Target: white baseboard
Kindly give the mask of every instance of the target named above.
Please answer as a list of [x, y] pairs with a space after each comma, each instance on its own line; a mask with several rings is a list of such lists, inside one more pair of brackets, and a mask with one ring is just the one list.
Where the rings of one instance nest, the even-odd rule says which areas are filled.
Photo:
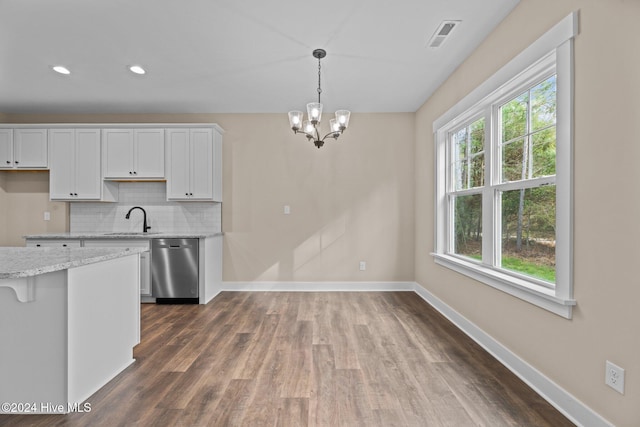
[[269, 291], [290, 292], [294, 291], [301, 292], [344, 291], [414, 291], [415, 287], [415, 282], [314, 282], [277, 282], [257, 281], [255, 282], [223, 282], [223, 291]]
[[494, 357], [569, 419], [578, 426], [599, 427], [610, 427], [614, 426], [532, 366], [520, 358], [474, 324], [421, 286], [415, 282], [415, 292], [427, 302]]

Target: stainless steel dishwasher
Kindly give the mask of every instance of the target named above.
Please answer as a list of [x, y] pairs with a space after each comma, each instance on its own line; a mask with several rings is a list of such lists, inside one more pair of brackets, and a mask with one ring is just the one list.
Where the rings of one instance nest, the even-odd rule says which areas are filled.
[[199, 270], [198, 247], [199, 239], [152, 239], [151, 250], [151, 260], [152, 296], [156, 298], [156, 303], [198, 303], [199, 290]]

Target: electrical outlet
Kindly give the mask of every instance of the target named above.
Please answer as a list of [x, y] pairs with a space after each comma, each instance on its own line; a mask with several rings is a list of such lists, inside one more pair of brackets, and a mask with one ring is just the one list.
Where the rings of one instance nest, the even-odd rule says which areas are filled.
[[45, 211], [44, 214], [44, 221], [50, 221], [51, 218], [50, 213], [49, 211]]
[[359, 266], [359, 270], [361, 271], [365, 271], [366, 269], [366, 261], [360, 261]]
[[288, 205], [284, 205], [284, 213], [285, 215], [289, 215], [291, 213], [290, 206]]
[[605, 375], [605, 384], [622, 394], [624, 394], [624, 369], [618, 366], [607, 360], [605, 367], [606, 370]]

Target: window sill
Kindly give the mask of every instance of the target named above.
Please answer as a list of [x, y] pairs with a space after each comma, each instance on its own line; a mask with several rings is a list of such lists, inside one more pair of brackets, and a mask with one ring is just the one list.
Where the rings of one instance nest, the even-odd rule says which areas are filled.
[[572, 307], [576, 305], [576, 301], [572, 299], [565, 299], [557, 297], [554, 290], [545, 288], [532, 282], [501, 273], [497, 271], [472, 262], [467, 261], [453, 256], [435, 253], [431, 253], [436, 263], [502, 291], [567, 319], [571, 319], [572, 313]]

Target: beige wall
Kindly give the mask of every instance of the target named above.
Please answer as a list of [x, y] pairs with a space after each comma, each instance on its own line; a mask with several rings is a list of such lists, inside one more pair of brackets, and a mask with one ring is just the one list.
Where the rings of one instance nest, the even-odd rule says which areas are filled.
[[[220, 120], [223, 127], [231, 131], [224, 136], [227, 147], [225, 182], [225, 202], [223, 206], [223, 228], [230, 231], [226, 243], [231, 256], [225, 258], [225, 280], [331, 281], [354, 280], [376, 281], [413, 280], [413, 150], [414, 114], [359, 114], [353, 116], [350, 128], [338, 142], [328, 142], [322, 149], [317, 149], [303, 137], [294, 135], [286, 125], [282, 115], [229, 115]], [[367, 260], [367, 271], [358, 271], [359, 260]], [[291, 215], [283, 215], [283, 205], [291, 205]]]
[[[2, 223], [0, 234], [1, 239], [0, 246], [24, 246], [26, 241], [21, 237], [27, 234], [68, 230], [68, 207], [66, 202], [49, 202], [49, 185], [48, 172], [44, 171], [36, 172], [31, 171], [11, 172], [0, 172], [0, 196]], [[51, 212], [51, 221], [44, 221], [44, 211]]]
[[[640, 288], [637, 274], [640, 204], [636, 173], [640, 147], [636, 124], [640, 116], [640, 31], [636, 21], [640, 18], [640, 2], [619, 0], [523, 0], [514, 10], [453, 75], [449, 78], [416, 114], [416, 281], [604, 417], [619, 426], [637, 426], [640, 421], [640, 324], [637, 307], [640, 300]], [[567, 320], [436, 265], [429, 254], [433, 249], [433, 121], [561, 19], [574, 10], [580, 10], [580, 32], [575, 41], [575, 152], [574, 293], [577, 303], [572, 320]], [[604, 385], [604, 367], [606, 358], [626, 369], [626, 395], [621, 395]]]
[[[292, 133], [285, 114], [121, 115], [6, 115], [9, 123], [93, 122], [98, 123], [139, 122], [215, 122], [224, 128], [224, 177], [223, 230], [225, 234], [224, 281], [412, 281], [414, 273], [413, 257], [414, 243], [414, 113], [400, 114], [354, 114], [351, 119], [351, 126], [338, 142], [329, 141], [323, 148], [317, 149], [303, 137]], [[358, 271], [358, 262], [367, 260], [367, 271]], [[284, 204], [291, 207], [291, 215], [283, 215]], [[9, 227], [10, 240], [15, 240], [13, 228]], [[22, 194], [25, 200], [35, 199], [33, 195]]]

